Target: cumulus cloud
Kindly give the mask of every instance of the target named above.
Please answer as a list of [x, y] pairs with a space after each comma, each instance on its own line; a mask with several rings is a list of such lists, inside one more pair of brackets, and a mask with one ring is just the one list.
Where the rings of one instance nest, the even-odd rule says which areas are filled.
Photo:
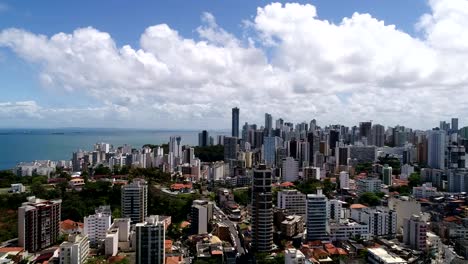
[[[292, 121], [306, 121], [316, 117], [321, 124], [340, 123], [350, 125], [363, 120], [371, 119], [388, 125], [401, 124], [425, 128], [434, 126], [440, 119], [467, 114], [468, 104], [463, 100], [468, 94], [468, 33], [464, 29], [468, 27], [468, 0], [430, 0], [431, 13], [422, 15], [416, 26], [423, 37], [417, 38], [368, 14], [354, 13], [335, 24], [317, 17], [320, 11], [311, 5], [273, 3], [259, 8], [252, 20], [245, 23], [248, 27], [242, 38], [235, 36], [218, 25], [213, 14], [202, 13], [202, 25], [196, 28], [199, 39], [185, 38], [168, 25], [163, 24], [147, 27], [141, 35], [139, 48], [126, 45], [119, 47], [108, 33], [90, 27], [77, 29], [71, 33], [58, 33], [50, 37], [12, 28], [0, 31], [0, 46], [9, 47], [24, 60], [40, 65], [40, 79], [43, 86], [80, 93], [102, 101], [103, 107], [94, 109], [96, 120], [100, 118], [138, 126], [150, 120], [157, 127], [229, 127], [230, 107], [240, 106], [243, 121], [260, 121], [265, 111]], [[40, 116], [52, 115], [53, 110], [36, 110]]]

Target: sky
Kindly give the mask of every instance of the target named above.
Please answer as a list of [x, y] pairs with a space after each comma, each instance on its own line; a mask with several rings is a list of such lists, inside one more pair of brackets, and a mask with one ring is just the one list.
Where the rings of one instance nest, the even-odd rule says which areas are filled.
[[265, 112], [292, 122], [317, 120], [319, 125], [337, 124], [352, 125], [369, 120], [389, 126], [400, 125], [423, 129], [435, 127], [442, 120], [458, 117], [462, 127], [467, 122], [468, 106], [468, 17], [468, 0], [397, 0], [393, 1], [331, 0], [301, 1], [297, 2], [180, 0], [162, 1], [16, 1], [0, 0], [0, 127], [54, 128], [59, 127], [89, 127], [175, 129], [224, 129], [230, 127], [231, 107], [240, 107], [241, 122], [263, 124]]

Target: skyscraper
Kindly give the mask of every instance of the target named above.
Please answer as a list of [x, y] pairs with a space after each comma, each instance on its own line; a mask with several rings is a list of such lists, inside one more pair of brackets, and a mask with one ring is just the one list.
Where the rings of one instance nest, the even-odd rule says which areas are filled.
[[278, 143], [278, 139], [280, 138], [274, 137], [265, 137], [264, 139], [263, 150], [264, 160], [266, 165], [271, 166], [275, 164], [276, 160], [276, 150], [279, 144]]
[[451, 121], [451, 130], [454, 132], [458, 132], [458, 118], [452, 118]]
[[232, 137], [240, 138], [239, 137], [239, 108], [235, 107], [236, 108], [232, 108]]
[[252, 243], [254, 248], [259, 252], [267, 252], [271, 250], [273, 245], [273, 216], [272, 193], [272, 170], [267, 169], [265, 165], [261, 164], [254, 171], [252, 186]]
[[204, 130], [203, 131], [199, 133], [199, 141], [198, 145], [201, 147], [204, 147], [209, 145], [210, 144], [209, 139], [209, 135], [208, 131]]
[[445, 148], [446, 144], [445, 140], [446, 134], [445, 136], [445, 131], [441, 130], [436, 130], [429, 132], [428, 139], [428, 165], [432, 168], [441, 169], [445, 169]]
[[272, 132], [272, 115], [268, 113], [265, 113], [265, 136], [271, 136]]
[[370, 140], [371, 132], [372, 122], [360, 122], [359, 126], [359, 130], [361, 141], [364, 137], [365, 138], [369, 141]]
[[328, 201], [327, 197], [323, 194], [321, 189], [317, 189], [317, 194], [307, 194], [307, 241], [319, 240], [323, 240], [328, 239], [329, 227], [328, 222], [328, 211], [327, 213], [328, 205]]
[[172, 152], [174, 157], [181, 157], [182, 155], [182, 147], [181, 140], [182, 140], [180, 136], [172, 136], [170, 137], [169, 146], [169, 152]]
[[144, 223], [140, 223], [136, 224], [136, 263], [139, 264], [147, 263], [158, 264], [165, 264], [165, 225], [163, 221], [160, 221], [158, 216], [149, 216]]
[[61, 211], [61, 200], [42, 200], [33, 196], [28, 198], [28, 202], [23, 203], [21, 207], [18, 208], [18, 245], [22, 247], [29, 252], [35, 252], [53, 245], [57, 242], [59, 236], [60, 226], [59, 226]]
[[224, 160], [226, 161], [233, 160], [237, 159], [237, 153], [238, 149], [237, 138], [235, 137], [224, 137]]
[[139, 223], [144, 221], [147, 214], [147, 184], [145, 180], [141, 179], [136, 179], [131, 183], [122, 187], [121, 192], [121, 213], [123, 218], [131, 218], [132, 223]]
[[385, 132], [385, 128], [384, 126], [379, 124], [376, 124], [372, 126], [370, 144], [379, 147], [383, 147], [384, 145]]
[[383, 168], [382, 175], [382, 180], [383, 184], [388, 185], [386, 186], [391, 186], [392, 184], [392, 167], [391, 167], [387, 164], [385, 164]]
[[420, 215], [412, 215], [411, 218], [405, 218], [403, 226], [403, 242], [408, 245], [413, 249], [418, 250], [426, 250], [426, 242], [428, 227], [426, 222], [422, 219]]

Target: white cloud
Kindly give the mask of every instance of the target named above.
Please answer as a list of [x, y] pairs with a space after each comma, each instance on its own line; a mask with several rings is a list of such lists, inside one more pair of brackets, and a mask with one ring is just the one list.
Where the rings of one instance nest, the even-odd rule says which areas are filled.
[[[9, 47], [25, 60], [41, 65], [40, 81], [45, 86], [83, 94], [101, 100], [103, 107], [92, 110], [95, 122], [102, 120], [126, 125], [162, 127], [229, 127], [230, 107], [239, 106], [243, 120], [261, 122], [264, 112], [295, 121], [304, 121], [316, 118], [321, 123], [342, 123], [351, 125], [359, 121], [370, 119], [390, 125], [399, 123], [417, 127], [431, 127], [452, 115], [462, 117], [467, 114], [468, 103], [463, 100], [468, 94], [468, 30], [468, 0], [430, 0], [431, 13], [423, 15], [417, 25], [424, 38], [416, 38], [367, 14], [355, 13], [336, 24], [321, 19], [316, 15], [321, 12], [311, 5], [274, 3], [257, 9], [256, 17], [245, 23], [247, 28], [242, 39], [220, 28], [212, 14], [202, 13], [202, 25], [197, 28], [199, 40], [185, 38], [165, 24], [148, 27], [141, 36], [139, 49], [128, 45], [118, 47], [110, 35], [93, 28], [80, 28], [69, 34], [61, 33], [48, 37], [17, 29], [7, 29], [0, 32], [0, 45]], [[40, 116], [48, 117], [54, 111], [41, 109]], [[85, 115], [90, 112], [73, 109], [79, 114]], [[61, 114], [73, 112], [62, 108]]]

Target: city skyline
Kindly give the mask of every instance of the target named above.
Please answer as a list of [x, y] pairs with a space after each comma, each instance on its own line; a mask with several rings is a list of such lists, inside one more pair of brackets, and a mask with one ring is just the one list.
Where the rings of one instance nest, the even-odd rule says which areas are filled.
[[[131, 6], [120, 4], [110, 8], [104, 4], [93, 5], [86, 1], [79, 6], [66, 7], [61, 5], [45, 11], [39, 4], [30, 5], [8, 1], [0, 1], [0, 42], [1, 86], [4, 92], [0, 105], [1, 127], [75, 127], [194, 128], [220, 129], [229, 128], [230, 107], [241, 108], [240, 120], [261, 124], [264, 112], [297, 123], [315, 118], [323, 124], [340, 123], [348, 126], [366, 120], [391, 126], [397, 124], [430, 130], [438, 120], [447, 120], [453, 116], [464, 117], [468, 108], [462, 98], [468, 93], [465, 60], [468, 55], [468, 45], [459, 39], [465, 37], [467, 0], [404, 3], [406, 8], [399, 14], [398, 3], [365, 4], [352, 1], [334, 8], [340, 1], [317, 1], [286, 4], [262, 2], [249, 4], [233, 12], [229, 6], [203, 2], [182, 14], [171, 4], [158, 4]], [[114, 17], [107, 24], [94, 13], [86, 13], [86, 6], [107, 16], [127, 10], [154, 9], [154, 15], [147, 11], [126, 27]], [[135, 15], [122, 13], [125, 21], [135, 20]], [[64, 13], [47, 21], [50, 12]], [[184, 22], [177, 21], [178, 15], [184, 15]], [[73, 12], [79, 13], [79, 19], [73, 20]]]

